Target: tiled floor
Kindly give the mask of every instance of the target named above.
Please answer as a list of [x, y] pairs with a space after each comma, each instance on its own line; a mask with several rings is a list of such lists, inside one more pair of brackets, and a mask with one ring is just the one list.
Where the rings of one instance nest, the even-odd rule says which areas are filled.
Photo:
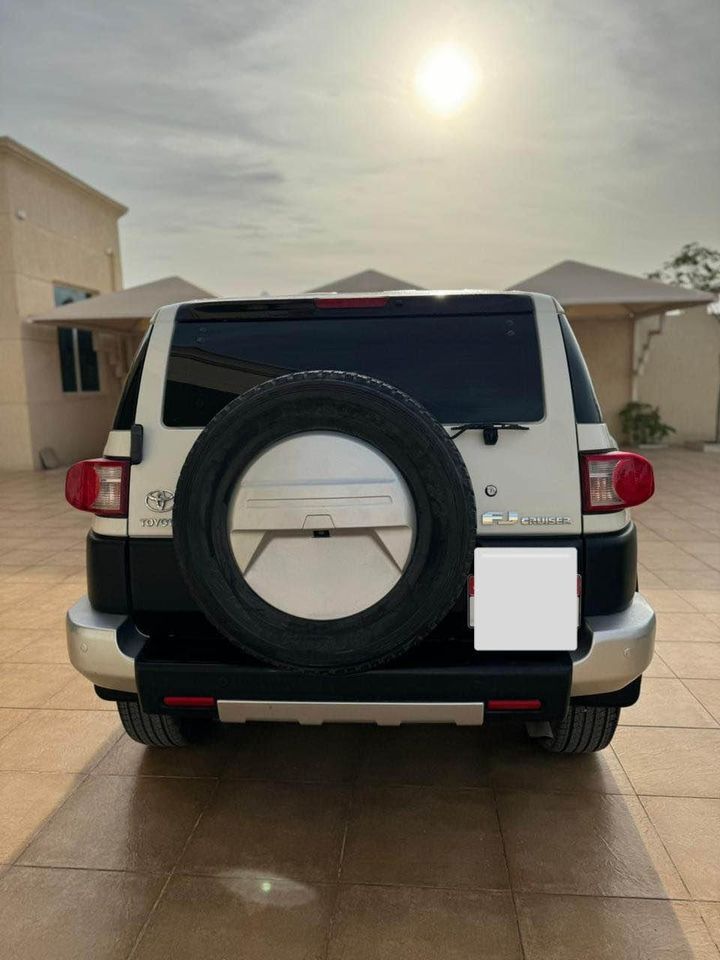
[[123, 737], [112, 706], [98, 700], [66, 662], [62, 620], [65, 607], [84, 591], [83, 554], [85, 519], [62, 505], [60, 474], [0, 476], [0, 955], [3, 959], [212, 958], [335, 960], [583, 960], [720, 958], [720, 459], [673, 449], [655, 455], [659, 494], [636, 514], [640, 534], [641, 584], [659, 612], [658, 652], [637, 705], [626, 710], [612, 748], [599, 755], [564, 759], [535, 750], [517, 727], [384, 729], [349, 727], [250, 726], [224, 729], [203, 749], [153, 753]]

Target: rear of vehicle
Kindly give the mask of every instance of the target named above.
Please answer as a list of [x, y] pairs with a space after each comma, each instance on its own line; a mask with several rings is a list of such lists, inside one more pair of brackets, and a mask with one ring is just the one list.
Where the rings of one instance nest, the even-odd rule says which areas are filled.
[[556, 302], [542, 294], [402, 293], [377, 296], [198, 302], [160, 309], [129, 376], [103, 459], [76, 465], [69, 474], [70, 501], [96, 514], [88, 541], [88, 595], [68, 612], [70, 659], [104, 698], [116, 700], [128, 733], [145, 743], [180, 743], [205, 720], [257, 720], [480, 723], [495, 716], [523, 717], [532, 733], [549, 749], [577, 752], [604, 747], [613, 734], [620, 707], [634, 702], [653, 648], [654, 615], [636, 588], [636, 536], [627, 508], [652, 494], [652, 472], [642, 457], [619, 453], [602, 419], [577, 342]]

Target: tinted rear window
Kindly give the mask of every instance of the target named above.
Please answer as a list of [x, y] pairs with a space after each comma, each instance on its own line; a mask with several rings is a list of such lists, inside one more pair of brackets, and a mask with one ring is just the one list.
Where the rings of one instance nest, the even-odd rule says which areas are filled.
[[537, 421], [544, 416], [542, 381], [536, 325], [530, 297], [467, 296], [391, 298], [385, 306], [357, 308], [319, 308], [311, 301], [282, 301], [180, 308], [168, 363], [163, 422], [170, 426], [203, 426], [231, 400], [263, 381], [290, 372], [321, 369], [344, 370], [379, 378], [409, 393], [446, 425], [463, 422]]
[[603, 423], [603, 418], [586, 363], [574, 334], [565, 314], [560, 313], [559, 318], [569, 369], [576, 422], [581, 423]]
[[135, 422], [136, 412], [140, 383], [149, 341], [151, 328], [145, 334], [130, 367], [116, 411], [112, 429], [118, 430], [123, 429], [129, 430]]

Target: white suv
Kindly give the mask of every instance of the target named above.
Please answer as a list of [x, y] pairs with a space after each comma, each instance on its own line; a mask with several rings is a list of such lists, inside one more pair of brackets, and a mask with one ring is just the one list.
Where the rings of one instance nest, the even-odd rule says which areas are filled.
[[115, 700], [127, 733], [143, 744], [183, 745], [212, 720], [478, 724], [495, 717], [523, 718], [532, 737], [549, 750], [576, 753], [600, 749], [611, 742], [621, 707], [635, 702], [654, 644], [655, 614], [637, 590], [635, 530], [627, 509], [653, 495], [653, 468], [638, 454], [620, 452], [604, 424], [582, 355], [560, 305], [545, 294], [399, 291], [384, 294], [190, 302], [159, 309], [130, 372], [103, 458], [73, 465], [65, 491], [71, 505], [96, 514], [88, 540], [88, 594], [67, 613], [70, 659], [104, 699]]

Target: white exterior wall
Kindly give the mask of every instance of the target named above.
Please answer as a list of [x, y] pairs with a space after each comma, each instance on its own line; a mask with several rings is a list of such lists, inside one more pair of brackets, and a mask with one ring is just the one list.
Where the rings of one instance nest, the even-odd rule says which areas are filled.
[[[661, 333], [651, 338], [644, 370], [638, 378], [638, 400], [659, 407], [663, 420], [678, 431], [668, 439], [673, 443], [691, 440], [714, 440], [718, 392], [720, 388], [720, 317], [710, 314], [704, 305], [687, 310], [676, 316], [666, 316]], [[644, 342], [647, 332], [660, 326], [656, 316], [639, 321], [640, 342]]]

